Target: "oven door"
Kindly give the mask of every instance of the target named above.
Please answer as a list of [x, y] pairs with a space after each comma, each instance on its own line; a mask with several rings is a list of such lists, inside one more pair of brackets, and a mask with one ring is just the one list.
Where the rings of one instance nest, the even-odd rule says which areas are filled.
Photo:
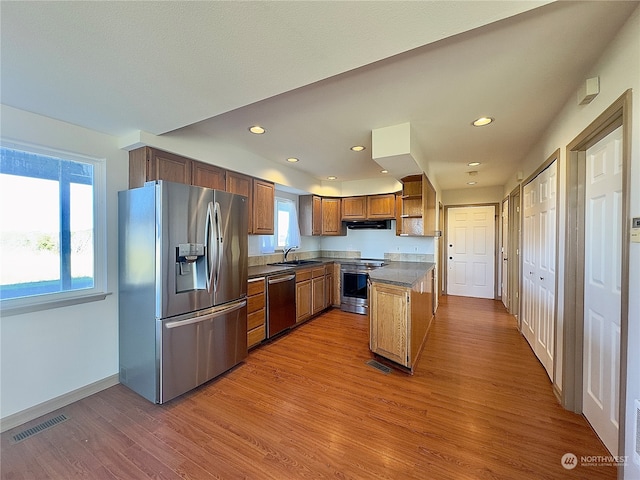
[[367, 286], [368, 274], [367, 272], [344, 269], [341, 272], [341, 310], [361, 314], [368, 314], [368, 295]]

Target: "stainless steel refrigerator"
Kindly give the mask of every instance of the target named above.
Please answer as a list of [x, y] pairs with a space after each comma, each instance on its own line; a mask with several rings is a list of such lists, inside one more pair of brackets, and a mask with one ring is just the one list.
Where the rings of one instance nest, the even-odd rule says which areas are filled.
[[119, 340], [120, 382], [152, 402], [163, 403], [202, 384], [235, 366], [247, 357], [247, 230], [248, 214], [246, 197], [210, 189], [163, 181], [149, 182], [140, 188], [119, 192]]

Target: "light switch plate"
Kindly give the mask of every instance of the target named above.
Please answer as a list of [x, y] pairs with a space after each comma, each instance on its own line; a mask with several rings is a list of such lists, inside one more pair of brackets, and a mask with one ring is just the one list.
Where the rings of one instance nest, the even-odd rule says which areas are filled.
[[634, 217], [632, 220], [631, 237], [630, 239], [632, 243], [640, 243], [640, 217]]

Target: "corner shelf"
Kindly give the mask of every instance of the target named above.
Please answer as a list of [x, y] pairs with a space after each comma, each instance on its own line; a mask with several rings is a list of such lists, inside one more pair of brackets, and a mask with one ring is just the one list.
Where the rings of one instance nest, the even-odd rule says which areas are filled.
[[399, 210], [397, 220], [397, 235], [402, 236], [435, 236], [435, 224], [436, 194], [435, 190], [425, 174], [408, 176], [401, 179], [403, 186], [402, 193], [399, 197]]

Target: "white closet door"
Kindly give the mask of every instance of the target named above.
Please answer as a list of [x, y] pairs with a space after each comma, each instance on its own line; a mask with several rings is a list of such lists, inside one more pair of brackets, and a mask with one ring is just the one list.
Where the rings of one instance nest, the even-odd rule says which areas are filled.
[[545, 368], [550, 379], [553, 376], [555, 319], [556, 273], [556, 238], [557, 162], [554, 161], [524, 188], [523, 261], [523, 292], [522, 331], [534, 352]]
[[618, 454], [618, 440], [620, 355], [622, 223], [622, 126], [587, 150], [585, 193], [585, 268], [584, 301], [583, 390], [583, 413], [613, 456]]

